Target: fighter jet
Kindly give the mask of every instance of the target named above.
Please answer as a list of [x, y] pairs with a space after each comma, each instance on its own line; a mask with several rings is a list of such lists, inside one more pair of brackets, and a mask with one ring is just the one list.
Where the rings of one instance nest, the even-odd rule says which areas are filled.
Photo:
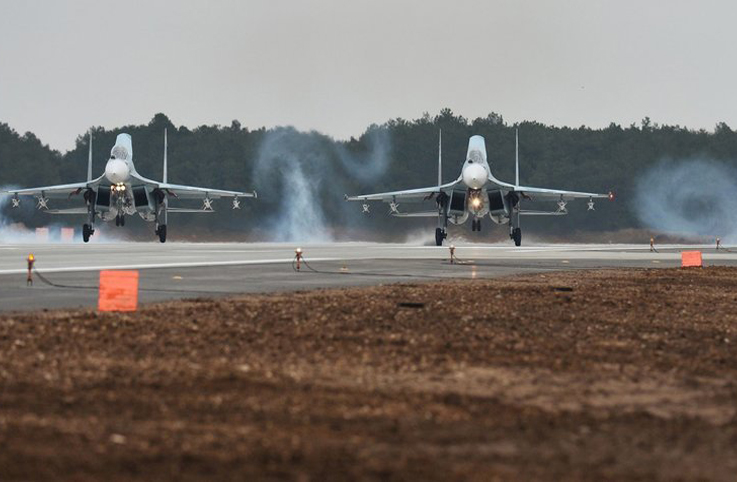
[[[517, 134], [515, 140], [515, 183], [511, 184], [497, 179], [492, 173], [487, 156], [485, 140], [482, 136], [476, 135], [469, 139], [467, 153], [458, 178], [450, 183], [442, 184], [442, 136], [439, 137], [438, 154], [438, 184], [432, 187], [354, 196], [345, 196], [346, 201], [363, 201], [363, 213], [371, 212], [368, 201], [381, 201], [389, 203], [391, 215], [399, 217], [438, 217], [438, 225], [435, 232], [436, 245], [440, 247], [447, 236], [448, 222], [457, 225], [464, 224], [470, 217], [473, 231], [481, 232], [481, 219], [487, 216], [496, 224], [508, 224], [510, 235], [516, 246], [521, 246], [522, 236], [520, 225], [520, 215], [567, 215], [567, 201], [579, 198], [588, 199], [588, 210], [594, 210], [594, 199], [603, 198], [614, 199], [614, 193], [602, 194], [539, 188], [523, 186], [519, 184], [519, 139]], [[557, 201], [557, 210], [548, 212], [521, 209], [522, 199]], [[415, 202], [434, 200], [438, 209], [427, 212], [403, 212], [399, 210], [400, 202]]]
[[[90, 134], [87, 178], [87, 182], [5, 191], [0, 193], [12, 195], [12, 207], [19, 208], [22, 196], [36, 196], [38, 210], [51, 214], [86, 214], [89, 220], [83, 226], [82, 233], [83, 241], [88, 242], [95, 229], [96, 219], [107, 222], [115, 220], [116, 226], [124, 226], [126, 217], [137, 214], [146, 221], [155, 223], [155, 233], [162, 244], [166, 241], [168, 212], [181, 212], [200, 213], [213, 211], [212, 200], [225, 197], [232, 198], [232, 209], [240, 209], [240, 198], [256, 198], [256, 192], [243, 192], [214, 189], [172, 184], [167, 181], [167, 134], [165, 130], [164, 135], [163, 179], [159, 182], [143, 177], [137, 172], [133, 163], [132, 137], [125, 133], [118, 134], [102, 176], [92, 179], [92, 137]], [[85, 207], [66, 209], [49, 209], [50, 199], [67, 199], [78, 197], [85, 201]], [[201, 199], [204, 205], [199, 209], [190, 209], [169, 207], [169, 198], [188, 199]]]

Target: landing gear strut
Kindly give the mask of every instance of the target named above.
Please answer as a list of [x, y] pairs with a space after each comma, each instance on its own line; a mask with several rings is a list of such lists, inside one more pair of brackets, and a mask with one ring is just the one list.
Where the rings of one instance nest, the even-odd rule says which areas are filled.
[[154, 193], [156, 205], [155, 208], [155, 221], [156, 225], [155, 234], [158, 236], [161, 243], [165, 243], [167, 235], [168, 204], [168, 200], [164, 192], [157, 189]]
[[85, 243], [89, 242], [90, 237], [95, 233], [94, 224], [96, 211], [95, 210], [96, 199], [96, 195], [95, 191], [91, 190], [87, 190], [84, 195], [85, 200], [87, 205], [89, 223], [83, 225], [82, 236]]
[[448, 214], [448, 203], [449, 199], [448, 195], [443, 192], [440, 192], [437, 197], [438, 213], [438, 226], [436, 229], [435, 236], [436, 246], [442, 246], [443, 240], [447, 238]]
[[510, 221], [510, 237], [515, 243], [517, 247], [521, 246], [521, 241], [522, 237], [520, 225], [520, 216], [519, 209], [520, 208], [516, 207], [513, 212]]

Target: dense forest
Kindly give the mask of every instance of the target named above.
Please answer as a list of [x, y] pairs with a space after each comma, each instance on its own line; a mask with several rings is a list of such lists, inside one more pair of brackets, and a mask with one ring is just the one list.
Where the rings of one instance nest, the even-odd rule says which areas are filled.
[[[730, 177], [737, 158], [737, 133], [721, 122], [711, 131], [653, 123], [646, 117], [639, 125], [621, 126], [614, 123], [603, 129], [558, 127], [532, 122], [509, 124], [498, 113], [471, 120], [445, 109], [435, 116], [427, 114], [416, 120], [397, 119], [369, 127], [359, 137], [340, 142], [317, 132], [300, 132], [290, 127], [250, 130], [235, 120], [228, 126], [177, 127], [165, 114], [156, 114], [147, 125], [130, 125], [111, 130], [93, 126], [94, 175], [100, 175], [118, 132], [132, 134], [135, 166], [142, 175], [155, 179], [162, 178], [163, 129], [169, 129], [169, 182], [238, 190], [258, 190], [258, 200], [243, 200], [243, 210], [232, 212], [227, 201], [215, 201], [216, 213], [205, 215], [183, 214], [172, 215], [170, 232], [174, 240], [178, 233], [242, 236], [251, 239], [375, 239], [380, 236], [399, 237], [421, 228], [431, 234], [435, 220], [391, 219], [386, 206], [375, 203], [369, 216], [361, 214], [361, 204], [345, 203], [342, 195], [419, 187], [436, 184], [438, 133], [442, 129], [443, 181], [457, 179], [470, 135], [484, 135], [492, 169], [498, 179], [514, 181], [514, 129], [519, 129], [522, 185], [600, 192], [616, 191], [617, 202], [598, 202], [595, 212], [588, 212], [585, 200], [568, 204], [570, 216], [552, 218], [525, 218], [525, 229], [564, 237], [567, 233], [610, 232], [643, 227], [642, 208], [642, 179], [653, 179], [652, 170], [691, 161], [705, 162], [726, 169]], [[74, 149], [63, 154], [51, 149], [32, 133], [18, 134], [9, 125], [0, 123], [0, 187], [28, 187], [79, 181], [86, 177], [88, 133], [80, 133]], [[5, 223], [21, 222], [30, 227], [56, 223], [75, 226], [84, 220], [66, 217], [62, 219], [36, 211], [30, 198], [20, 210], [11, 210], [5, 201], [2, 211]], [[691, 187], [689, 196], [707, 197], [693, 200], [699, 210], [708, 210], [714, 195], [708, 186]], [[154, 229], [140, 220], [131, 224], [133, 234], [140, 237]], [[486, 233], [493, 227], [487, 220]], [[691, 204], [689, 199], [676, 202]]]

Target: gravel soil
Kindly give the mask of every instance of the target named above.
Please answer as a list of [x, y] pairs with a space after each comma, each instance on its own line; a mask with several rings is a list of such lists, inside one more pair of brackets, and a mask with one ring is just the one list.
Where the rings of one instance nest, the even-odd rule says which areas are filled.
[[84, 310], [0, 314], [0, 480], [180, 480], [203, 479], [232, 480], [623, 480], [735, 480], [737, 461], [737, 269], [562, 271], [494, 280], [478, 280], [182, 301], [143, 306], [137, 313], [99, 313]]

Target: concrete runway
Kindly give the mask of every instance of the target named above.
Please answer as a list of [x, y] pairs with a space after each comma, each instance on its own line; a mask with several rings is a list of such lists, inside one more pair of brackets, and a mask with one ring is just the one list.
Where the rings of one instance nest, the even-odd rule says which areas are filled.
[[[295, 244], [261, 243], [248, 244], [232, 243], [156, 243], [60, 244], [0, 244], [0, 310], [9, 311], [53, 308], [96, 307], [97, 287], [100, 269], [140, 269], [140, 302], [208, 296], [221, 296], [243, 293], [294, 291], [336, 287], [424, 281], [459, 278], [463, 279], [484, 278], [549, 270], [636, 267], [680, 267], [680, 250], [702, 249], [706, 265], [737, 265], [737, 252], [716, 251], [713, 246], [661, 246], [658, 253], [651, 253], [648, 246], [620, 245], [551, 245], [525, 246], [465, 244], [457, 246], [455, 253], [461, 264], [449, 264], [449, 247], [360, 243], [310, 244], [301, 246], [308, 264], [299, 273], [293, 270]], [[26, 257], [30, 252], [36, 256], [36, 268], [48, 281], [64, 287], [46, 285], [36, 275], [33, 287], [26, 287]]]

